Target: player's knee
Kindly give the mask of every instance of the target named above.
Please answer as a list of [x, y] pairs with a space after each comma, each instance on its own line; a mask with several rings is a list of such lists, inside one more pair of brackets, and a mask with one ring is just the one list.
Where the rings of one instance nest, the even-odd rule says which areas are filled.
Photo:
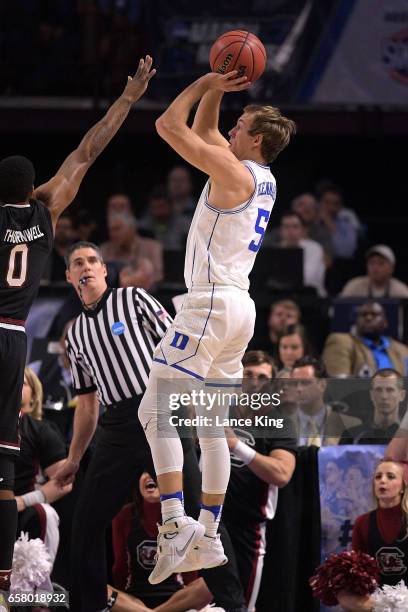
[[[211, 453], [212, 452], [224, 452], [227, 450], [229, 455], [228, 444], [224, 436], [219, 436], [209, 437], [207, 433], [207, 436], [203, 435], [199, 438], [199, 442], [201, 450], [203, 453], [207, 452]], [[213, 432], [210, 433], [213, 434]]]
[[12, 499], [14, 495], [15, 465], [15, 460], [13, 455], [0, 454], [0, 499]]

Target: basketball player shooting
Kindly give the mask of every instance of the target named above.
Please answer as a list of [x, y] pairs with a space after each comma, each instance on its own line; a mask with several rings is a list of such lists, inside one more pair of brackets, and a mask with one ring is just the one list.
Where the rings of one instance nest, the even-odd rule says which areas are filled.
[[14, 156], [0, 160], [0, 396], [0, 608], [2, 592], [9, 592], [12, 560], [17, 524], [17, 509], [13, 491], [14, 485], [14, 458], [19, 452], [18, 419], [22, 390], [26, 357], [26, 340], [24, 323], [37, 292], [45, 263], [51, 251], [54, 230], [58, 217], [73, 200], [87, 171], [116, 133], [126, 118], [132, 106], [144, 93], [151, 77], [155, 74], [150, 56], [140, 60], [137, 72], [133, 78], [129, 77], [122, 95], [115, 101], [101, 120], [89, 130], [77, 148], [66, 159], [53, 178], [35, 190], [33, 186], [35, 175], [33, 164], [26, 157]]
[[[188, 291], [181, 310], [156, 350], [147, 389], [138, 412], [151, 449], [161, 495], [163, 525], [159, 528], [158, 555], [156, 565], [149, 579], [154, 585], [175, 572], [220, 566], [227, 561], [217, 531], [230, 473], [230, 457], [223, 427], [214, 427], [205, 433], [197, 427], [202, 455], [202, 504], [198, 522], [183, 513], [182, 473], [183, 457], [182, 447], [176, 429], [165, 437], [158, 434], [158, 422], [170, 416], [170, 409], [158, 402], [157, 388], [159, 381], [180, 378], [195, 379], [202, 382], [222, 379], [223, 386], [234, 385], [242, 375], [241, 360], [254, 329], [255, 305], [248, 293], [249, 283], [248, 277], [262, 242], [275, 199], [276, 183], [268, 165], [288, 144], [291, 136], [295, 131], [295, 124], [272, 106], [247, 106], [226, 140], [218, 130], [220, 104], [224, 93], [246, 90], [250, 84], [245, 76], [239, 78], [236, 70], [224, 75], [209, 72], [184, 90], [158, 119], [156, 125], [159, 135], [185, 160], [209, 176], [197, 205], [188, 236], [185, 263], [185, 280]], [[192, 128], [187, 125], [191, 108], [200, 100]]]

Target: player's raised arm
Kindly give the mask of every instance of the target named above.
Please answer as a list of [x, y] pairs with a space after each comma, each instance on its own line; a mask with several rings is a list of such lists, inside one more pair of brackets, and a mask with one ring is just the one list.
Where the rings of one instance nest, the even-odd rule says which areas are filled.
[[201, 99], [195, 114], [194, 120], [191, 130], [203, 139], [207, 144], [211, 144], [228, 147], [229, 143], [227, 139], [223, 137], [218, 128], [221, 102], [224, 94], [223, 91], [213, 89], [206, 92]]
[[34, 196], [45, 203], [50, 210], [54, 225], [62, 212], [73, 200], [88, 169], [108, 144], [124, 122], [132, 106], [146, 91], [149, 81], [156, 72], [152, 67], [152, 59], [149, 55], [140, 60], [137, 71], [133, 78], [128, 77], [128, 81], [122, 94], [111, 106], [103, 118], [88, 131], [77, 148], [68, 156], [52, 179], [35, 189]]
[[[248, 88], [250, 84], [245, 77], [237, 77], [237, 70], [224, 75], [213, 73], [207, 74], [200, 78], [185, 89], [156, 121], [156, 129], [160, 136], [178, 153], [187, 161], [207, 174], [218, 184], [230, 186], [234, 184], [248, 184], [249, 194], [253, 188], [253, 182], [248, 172], [239, 162], [233, 153], [222, 142], [222, 147], [218, 144], [208, 144], [197, 132], [197, 122], [195, 129], [188, 128], [187, 122], [190, 112], [194, 104], [208, 92], [224, 92], [241, 91]], [[203, 126], [203, 120], [199, 118], [199, 125]]]

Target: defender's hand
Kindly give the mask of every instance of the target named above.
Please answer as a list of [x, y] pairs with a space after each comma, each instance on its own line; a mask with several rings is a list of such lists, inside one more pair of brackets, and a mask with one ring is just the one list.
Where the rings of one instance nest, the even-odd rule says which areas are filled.
[[128, 76], [128, 81], [122, 96], [128, 97], [132, 103], [136, 102], [144, 93], [146, 91], [149, 81], [156, 73], [156, 69], [151, 69], [153, 60], [148, 54], [145, 59], [140, 59], [137, 71], [133, 77]]

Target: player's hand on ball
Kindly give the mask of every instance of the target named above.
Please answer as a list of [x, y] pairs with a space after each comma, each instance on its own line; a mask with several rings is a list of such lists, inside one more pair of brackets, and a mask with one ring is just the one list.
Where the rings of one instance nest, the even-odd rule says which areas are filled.
[[246, 76], [238, 76], [238, 71], [234, 70], [225, 74], [213, 73], [208, 73], [204, 78], [206, 79], [209, 89], [214, 89], [226, 92], [233, 92], [247, 90], [251, 84]]
[[124, 95], [129, 97], [132, 103], [136, 102], [144, 93], [146, 91], [149, 81], [156, 73], [156, 69], [152, 69], [153, 60], [148, 54], [145, 59], [140, 59], [137, 71], [133, 77], [128, 76], [128, 81], [124, 91]]

